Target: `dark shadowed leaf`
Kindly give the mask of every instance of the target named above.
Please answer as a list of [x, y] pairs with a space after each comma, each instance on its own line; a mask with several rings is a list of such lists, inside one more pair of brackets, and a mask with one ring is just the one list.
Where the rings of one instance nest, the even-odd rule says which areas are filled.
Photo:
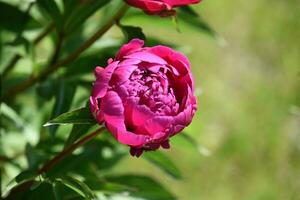
[[61, 30], [63, 26], [63, 20], [61, 12], [55, 0], [38, 0], [36, 1], [38, 5], [42, 10], [43, 12], [41, 13], [44, 13], [53, 20], [54, 23], [58, 30]]
[[68, 138], [65, 143], [65, 147], [66, 147], [74, 143], [75, 141], [88, 132], [88, 130], [94, 125], [90, 124], [74, 124]]
[[55, 88], [54, 80], [53, 79], [49, 79], [49, 80], [42, 83], [38, 85], [37, 84], [36, 90], [37, 94], [45, 100], [47, 101], [51, 100], [53, 96], [54, 96], [56, 91]]
[[43, 199], [44, 200], [51, 200], [55, 199], [52, 188], [51, 184], [47, 182], [41, 182], [36, 188], [32, 190], [28, 190], [24, 193], [22, 194], [21, 192], [21, 195], [19, 199], [24, 200], [24, 199], [37, 200]]
[[61, 177], [57, 177], [55, 180], [60, 182], [76, 192], [85, 198], [90, 200], [95, 199], [95, 196], [92, 190], [83, 182], [77, 179], [70, 176], [59, 176]]
[[[95, 170], [102, 170], [100, 171], [108, 170], [118, 163], [122, 157], [128, 153], [118, 151], [117, 146], [112, 144], [111, 142], [106, 141], [102, 141], [98, 139], [94, 139], [86, 144], [83, 149], [83, 151], [78, 154], [71, 155], [67, 157], [51, 169], [47, 174], [52, 177], [55, 176], [66, 173], [78, 174], [85, 177], [90, 176], [94, 177]], [[105, 135], [100, 135], [99, 138], [103, 137]]]
[[166, 156], [166, 155], [159, 151], [151, 151], [149, 152], [145, 152], [143, 156], [142, 157], [146, 159], [164, 171], [168, 174], [177, 179], [183, 178], [180, 172], [180, 171], [170, 158]]
[[37, 175], [38, 174], [34, 171], [24, 171], [22, 172], [18, 175], [15, 177], [15, 181], [18, 183], [25, 182], [23, 181], [33, 180]]
[[38, 149], [32, 146], [28, 143], [27, 142], [25, 149], [25, 153], [26, 159], [29, 169], [36, 170], [41, 162], [42, 162], [46, 159], [44, 154]]
[[183, 9], [179, 9], [178, 14], [178, 18], [186, 23], [191, 26], [194, 27], [200, 31], [209, 35], [213, 37], [218, 37], [218, 34], [200, 17], [202, 16], [197, 16], [195, 11], [190, 7], [187, 9], [188, 8]]
[[[99, 9], [104, 6], [111, 1], [107, 0], [100, 0], [96, 1], [92, 0], [80, 1], [66, 0], [65, 3], [65, 9], [68, 11], [69, 15], [68, 17], [67, 15], [67, 19], [65, 27], [67, 32], [71, 32], [78, 28], [79, 27], [91, 16]], [[72, 1], [77, 3], [69, 3], [72, 2]], [[72, 10], [72, 12], [69, 11]]]
[[59, 182], [55, 181], [52, 183], [52, 186], [55, 199], [56, 200], [62, 200], [63, 198], [62, 197], [61, 188], [59, 186]]
[[14, 32], [20, 32], [24, 27], [24, 23], [27, 22], [31, 22], [32, 28], [36, 28], [37, 22], [27, 13], [20, 10], [16, 7], [11, 5], [4, 2], [0, 2], [0, 30], [6, 30]]
[[180, 9], [180, 10], [192, 16], [197, 17], [199, 16], [198, 13], [189, 6], [183, 6], [178, 8]]
[[121, 176], [107, 177], [107, 180], [111, 182], [122, 184], [131, 187], [135, 190], [135, 192], [131, 192], [130, 195], [131, 196], [144, 198], [148, 200], [172, 200], [176, 199], [170, 192], [156, 181], [153, 179], [149, 177], [137, 175], [123, 175]]
[[[63, 80], [59, 80], [56, 87], [55, 102], [52, 112], [51, 117], [52, 118], [68, 111], [72, 103], [76, 90], [76, 85], [69, 82]], [[51, 126], [50, 128], [49, 126], [49, 130], [51, 134], [51, 135], [55, 135], [55, 133], [57, 130], [58, 126]]]
[[46, 123], [44, 126], [48, 126], [60, 124], [95, 124], [97, 123], [94, 118], [88, 107], [84, 107], [76, 110], [65, 113], [62, 114]]
[[143, 40], [147, 39], [146, 38], [141, 28], [139, 27], [133, 26], [119, 25], [119, 26], [126, 37], [128, 41], [133, 40], [131, 39], [138, 38]]

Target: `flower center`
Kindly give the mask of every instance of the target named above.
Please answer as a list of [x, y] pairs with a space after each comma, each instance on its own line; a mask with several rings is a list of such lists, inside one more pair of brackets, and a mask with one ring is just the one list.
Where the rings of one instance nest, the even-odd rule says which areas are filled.
[[168, 79], [167, 75], [161, 71], [154, 73], [146, 69], [136, 69], [131, 75], [128, 82], [128, 92], [130, 96], [139, 97], [139, 102], [141, 105], [145, 105], [151, 109], [151, 110], [157, 114], [166, 115], [176, 115], [178, 111], [179, 107], [173, 90]]

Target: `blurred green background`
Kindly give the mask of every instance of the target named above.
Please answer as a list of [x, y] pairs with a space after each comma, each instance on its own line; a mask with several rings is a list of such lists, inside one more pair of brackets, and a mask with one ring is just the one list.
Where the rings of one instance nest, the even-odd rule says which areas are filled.
[[[147, 37], [154, 37], [166, 43], [174, 44], [189, 57], [195, 77], [199, 108], [194, 120], [184, 132], [193, 137], [198, 143], [198, 150], [183, 143], [178, 136], [171, 139], [172, 148], [166, 152], [177, 165], [182, 172], [183, 180], [177, 180], [168, 176], [161, 170], [150, 164], [146, 160], [134, 158], [127, 154], [113, 169], [114, 173], [125, 173], [130, 172], [145, 175], [149, 175], [160, 182], [180, 200], [197, 200], [201, 199], [224, 200], [296, 200], [300, 199], [300, 13], [300, 5], [298, 0], [258, 0], [246, 1], [238, 0], [216, 1], [205, 0], [194, 8], [219, 34], [219, 38], [215, 39], [204, 33], [200, 33], [179, 21], [179, 33], [169, 20], [145, 16], [139, 18], [127, 17], [121, 21], [125, 24], [140, 26]], [[3, 136], [3, 151], [9, 155], [22, 149], [28, 140], [34, 143], [38, 140], [38, 131], [42, 124], [50, 118], [51, 108], [53, 101], [42, 107], [26, 95], [17, 101], [33, 105], [20, 109], [29, 124], [35, 124], [27, 127], [25, 135], [19, 136], [14, 130], [12, 134]], [[51, 40], [47, 39], [37, 47], [35, 64], [45, 62], [53, 46]], [[104, 37], [104, 42], [110, 43], [111, 39], [121, 40], [123, 36], [118, 28], [114, 27]], [[25, 59], [18, 63], [16, 71], [25, 72], [31, 71], [30, 62]], [[98, 23], [99, 15], [89, 20], [92, 28], [88, 27], [85, 32], [89, 33]], [[17, 170], [13, 168], [9, 171], [11, 178], [18, 174]], [[3, 61], [9, 58], [13, 51], [8, 50], [7, 57], [3, 56]], [[33, 113], [30, 106], [34, 107], [40, 113]], [[81, 92], [85, 98], [89, 95], [88, 91]], [[41, 138], [47, 137], [42, 128]], [[66, 129], [59, 129], [60, 137]], [[21, 159], [21, 165], [26, 166], [25, 161]], [[71, 107], [78, 107], [75, 101]], [[89, 80], [93, 80], [92, 73]]]
[[[185, 132], [193, 136], [201, 145], [199, 154], [184, 148], [180, 148], [175, 142], [169, 153], [183, 172], [184, 180], [180, 181], [166, 178], [161, 172], [148, 167], [142, 163], [140, 159], [133, 159], [129, 157], [118, 167], [123, 170], [125, 166], [127, 170], [153, 174], [174, 192], [179, 199], [188, 200], [210, 199], [217, 200], [225, 200], [242, 199], [251, 200], [300, 199], [300, 19], [300, 4], [295, 0], [263, 0], [243, 1], [239, 0], [213, 1], [207, 0], [196, 6], [198, 13], [225, 39], [217, 42], [203, 35], [194, 32], [187, 28], [181, 26], [181, 33], [171, 30], [167, 30], [158, 26], [153, 30], [153, 24], [139, 21], [146, 34], [155, 36], [169, 42], [183, 45], [192, 64], [192, 68], [196, 80], [199, 108], [194, 120]], [[138, 21], [128, 21], [135, 25]]]

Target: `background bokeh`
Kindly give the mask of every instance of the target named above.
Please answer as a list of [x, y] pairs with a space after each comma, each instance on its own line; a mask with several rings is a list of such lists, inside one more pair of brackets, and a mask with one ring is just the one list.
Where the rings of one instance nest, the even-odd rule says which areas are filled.
[[[244, 1], [240, 0], [212, 1], [207, 0], [194, 7], [201, 16], [220, 36], [216, 38], [204, 33], [200, 33], [194, 28], [179, 21], [179, 33], [171, 20], [152, 16], [134, 17], [126, 16], [121, 23], [128, 25], [139, 25], [148, 38], [155, 38], [166, 44], [174, 44], [177, 49], [185, 53], [190, 59], [196, 83], [196, 92], [199, 106], [198, 111], [191, 125], [183, 131], [196, 140], [198, 147], [188, 145], [178, 137], [171, 138], [172, 148], [166, 152], [182, 172], [183, 179], [177, 180], [167, 175], [161, 170], [143, 159], [131, 157], [128, 153], [112, 170], [112, 174], [132, 173], [150, 176], [161, 183], [180, 200], [197, 200], [201, 199], [224, 200], [296, 200], [300, 199], [300, 11], [299, 0], [260, 0]], [[31, 90], [27, 94], [17, 100], [17, 110], [25, 119], [27, 125], [22, 135], [18, 130], [12, 130], [10, 134], [3, 135], [0, 150], [7, 155], [13, 155], [23, 149], [28, 141], [33, 145], [41, 138], [48, 138], [46, 131], [40, 127], [45, 121], [49, 120], [53, 101], [43, 104], [29, 95], [35, 91]], [[35, 67], [46, 61], [53, 47], [52, 41], [48, 38], [37, 46]], [[123, 36], [119, 28], [115, 27], [105, 34], [102, 42], [97, 43], [94, 47], [108, 46], [122, 40]], [[30, 59], [23, 59], [18, 64], [14, 74], [27, 73], [32, 70]], [[83, 35], [88, 35], [101, 18], [101, 14], [90, 18]], [[9, 166], [7, 172], [6, 183], [20, 172], [16, 168]], [[8, 60], [15, 51], [8, 48], [3, 52], [2, 63]], [[64, 133], [72, 127], [61, 127], [58, 132], [58, 138], [65, 138]], [[81, 89], [76, 95], [80, 98], [88, 97], [89, 92]], [[27, 165], [22, 155], [17, 162], [25, 169]], [[83, 104], [76, 100], [71, 107], [75, 108]], [[106, 62], [106, 54], [100, 54], [102, 64]], [[12, 37], [2, 34], [3, 39]], [[94, 80], [91, 72], [88, 79]], [[58, 152], [56, 145], [52, 150]]]
[[[181, 44], [191, 61], [196, 83], [199, 107], [196, 117], [186, 132], [196, 138], [200, 145], [200, 154], [174, 145], [169, 153], [183, 172], [184, 181], [169, 180], [158, 171], [154, 173], [156, 178], [160, 180], [173, 191], [181, 199], [188, 200], [211, 199], [215, 200], [244, 199], [250, 200], [300, 199], [300, 67], [300, 4], [295, 0], [284, 1], [258, 0], [249, 1], [230, 0], [226, 1], [204, 1], [196, 7], [201, 16], [223, 37], [224, 41], [215, 41], [203, 34], [195, 33], [188, 28], [182, 27], [181, 34], [175, 31], [157, 27], [154, 30], [152, 24], [139, 22], [148, 35], [156, 36], [166, 41]], [[152, 173], [154, 169], [148, 167], [139, 160], [128, 158], [120, 168], [145, 173]], [[133, 19], [130, 23], [135, 24]]]

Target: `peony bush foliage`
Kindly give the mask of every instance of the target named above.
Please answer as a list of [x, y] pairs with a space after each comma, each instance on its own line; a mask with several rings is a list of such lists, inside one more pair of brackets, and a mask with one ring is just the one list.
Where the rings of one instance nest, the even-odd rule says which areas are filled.
[[[159, 183], [151, 176], [128, 173], [126, 169], [132, 169], [137, 166], [130, 165], [123, 169], [118, 163], [124, 159], [145, 159], [152, 163], [149, 167], [157, 167], [174, 179], [181, 179], [182, 175], [173, 159], [166, 154], [167, 149], [186, 147], [172, 144], [173, 136], [186, 140], [185, 145], [197, 146], [193, 139], [182, 131], [192, 122], [197, 109], [197, 103], [192, 68], [199, 65], [190, 62], [187, 55], [179, 50], [180, 40], [171, 44], [144, 32], [142, 28], [146, 25], [156, 28], [158, 21], [164, 24], [161, 28], [184, 34], [184, 27], [199, 31], [216, 39], [216, 34], [191, 6], [198, 4], [201, 0], [82, 0], [78, 1], [68, 0], [39, 0], [27, 2], [17, 0], [0, 2], [1, 28], [1, 129], [0, 152], [0, 194], [2, 199], [148, 199], [176, 199], [169, 189]], [[121, 173], [116, 173], [111, 169], [120, 167]]]

